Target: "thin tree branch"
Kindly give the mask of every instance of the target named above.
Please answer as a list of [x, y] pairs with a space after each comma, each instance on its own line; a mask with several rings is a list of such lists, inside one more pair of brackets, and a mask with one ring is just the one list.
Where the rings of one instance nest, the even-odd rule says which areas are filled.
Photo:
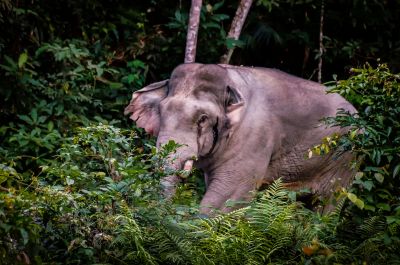
[[[241, 31], [247, 16], [250, 8], [252, 4], [252, 0], [241, 0], [237, 10], [234, 18], [232, 22], [230, 30], [228, 34], [227, 38], [237, 40], [239, 39]], [[226, 54], [222, 56], [220, 62], [225, 64], [229, 64], [229, 62], [233, 53], [234, 49], [234, 47], [233, 47], [228, 50]]]
[[1, 186], [0, 187], [0, 191], [10, 192], [8, 191], [10, 190]]
[[184, 63], [193, 63], [195, 62], [196, 52], [197, 40], [200, 18], [201, 8], [202, 4], [202, 0], [192, 0], [189, 20], [186, 45], [185, 56]]
[[319, 45], [319, 54], [318, 73], [318, 82], [321, 83], [322, 81], [322, 67], [323, 59], [322, 59], [324, 51], [323, 38], [323, 33], [324, 15], [324, 8], [325, 10], [324, 4], [325, 6], [324, 0], [321, 0], [321, 5], [320, 22], [320, 26]]

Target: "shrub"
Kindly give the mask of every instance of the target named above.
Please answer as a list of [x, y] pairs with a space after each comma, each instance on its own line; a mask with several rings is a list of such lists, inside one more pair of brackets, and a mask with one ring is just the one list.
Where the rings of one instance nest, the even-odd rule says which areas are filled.
[[[35, 56], [31, 56], [26, 52], [21, 54], [17, 62], [7, 56], [7, 64], [0, 65], [9, 79], [9, 86], [1, 92], [5, 105], [1, 107], [7, 110], [0, 131], [2, 149], [0, 149], [0, 158], [4, 161], [12, 161], [13, 166], [20, 171], [30, 170], [31, 173], [37, 173], [40, 165], [46, 164], [51, 157], [63, 142], [65, 138], [71, 136], [70, 132], [76, 127], [90, 124], [94, 120], [112, 123], [120, 122], [113, 119], [121, 115], [124, 106], [129, 99], [127, 89], [133, 90], [143, 85], [146, 67], [141, 61], [135, 60], [127, 62], [127, 68], [110, 67], [107, 62], [109, 54], [103, 54], [97, 57], [94, 52], [89, 52], [88, 43], [76, 40], [58, 41], [51, 44], [45, 44], [36, 50]], [[43, 64], [53, 68], [40, 69]], [[29, 98], [29, 100], [21, 100], [21, 98]]]
[[354, 252], [368, 262], [374, 262], [378, 264], [399, 259], [400, 241], [400, 192], [399, 188], [400, 178], [400, 75], [391, 73], [386, 65], [382, 64], [375, 68], [367, 64], [364, 68], [351, 70], [355, 74], [347, 80], [339, 81], [332, 91], [340, 93], [353, 102], [359, 112], [355, 114], [350, 114], [340, 110], [336, 117], [326, 119], [329, 124], [344, 127], [348, 126], [352, 129], [348, 134], [339, 139], [336, 148], [344, 150], [351, 150], [355, 155], [355, 167], [357, 171], [353, 186], [347, 194], [351, 201], [356, 202], [356, 206], [352, 205], [348, 206], [345, 211], [346, 225], [341, 228], [347, 232], [346, 237], [353, 239]]
[[[45, 166], [41, 166], [41, 172], [33, 177], [30, 183], [25, 180], [20, 180], [17, 172], [9, 166], [1, 165], [0, 178], [1, 187], [5, 192], [0, 193], [0, 235], [0, 254], [6, 264], [11, 263], [17, 256], [22, 263], [26, 261], [46, 262], [51, 261], [70, 264], [84, 264], [103, 261], [114, 263], [120, 260], [142, 261], [148, 258], [149, 244], [144, 247], [140, 244], [148, 244], [152, 237], [152, 231], [157, 230], [166, 219], [181, 220], [196, 212], [197, 197], [185, 194], [195, 194], [191, 178], [187, 185], [181, 187], [180, 197], [176, 198], [177, 205], [166, 202], [161, 196], [159, 179], [167, 173], [163, 170], [165, 157], [178, 146], [171, 142], [158, 152], [151, 144], [139, 138], [136, 132], [101, 124], [96, 126], [78, 128], [74, 137], [67, 139], [58, 152], [57, 159]], [[126, 233], [138, 233], [136, 241], [122, 246]], [[137, 248], [137, 253], [128, 247]], [[132, 232], [131, 225], [137, 229]]]

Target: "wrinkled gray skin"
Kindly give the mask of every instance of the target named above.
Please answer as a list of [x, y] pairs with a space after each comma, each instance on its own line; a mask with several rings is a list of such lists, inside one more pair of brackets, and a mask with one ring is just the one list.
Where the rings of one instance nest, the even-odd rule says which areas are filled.
[[[327, 94], [324, 87], [316, 83], [298, 78], [274, 69], [240, 67], [225, 65], [182, 64], [173, 71], [170, 79], [152, 84], [134, 93], [131, 101], [125, 110], [138, 125], [157, 137], [157, 145], [159, 146], [171, 140], [184, 145], [177, 150], [177, 156], [170, 166], [174, 168], [190, 170], [194, 159], [195, 166], [203, 170], [205, 174], [207, 190], [201, 202], [201, 211], [208, 214], [211, 209], [230, 210], [225, 205], [226, 200], [250, 200], [252, 192], [261, 186], [281, 177], [289, 188], [309, 188], [317, 194], [328, 197], [337, 185], [347, 185], [351, 176], [349, 168], [349, 153], [338, 157], [328, 156], [306, 158], [309, 148], [320, 143], [323, 138], [337, 132], [343, 133], [345, 129], [336, 128], [327, 128], [319, 122], [323, 117], [334, 116], [339, 107], [355, 113], [353, 106], [338, 94]], [[180, 181], [179, 176], [169, 176], [162, 181], [167, 195], [172, 195], [176, 184]]]

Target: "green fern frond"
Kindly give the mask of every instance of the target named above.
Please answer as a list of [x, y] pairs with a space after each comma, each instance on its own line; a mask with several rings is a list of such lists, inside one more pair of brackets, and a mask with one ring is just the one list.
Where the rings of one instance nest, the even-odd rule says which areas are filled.
[[161, 256], [163, 261], [171, 262], [174, 264], [188, 264], [189, 257], [193, 254], [193, 250], [192, 250], [190, 242], [186, 240], [183, 234], [176, 231], [176, 227], [173, 228], [171, 225], [167, 225], [166, 227], [161, 227], [159, 232], [156, 234], [154, 242], [156, 245], [156, 252]]
[[144, 245], [145, 238], [147, 237], [144, 232], [141, 228], [137, 223], [131, 214], [127, 216], [125, 215], [118, 215], [115, 219], [120, 225], [117, 232], [118, 236], [113, 240], [112, 246], [118, 245], [132, 250], [127, 252], [125, 259], [130, 260], [140, 260], [142, 264], [147, 264], [156, 265], [157, 263], [155, 258], [149, 253]]
[[386, 223], [384, 219], [382, 217], [378, 216], [372, 216], [364, 221], [364, 223], [359, 226], [358, 231], [360, 235], [361, 236], [365, 238], [369, 238], [378, 234], [380, 234], [384, 232], [386, 227]]
[[255, 226], [257, 226], [264, 231], [268, 233], [267, 231], [275, 231], [278, 233], [282, 233], [282, 228], [286, 225], [287, 221], [292, 220], [294, 215], [293, 215], [297, 205], [289, 201], [288, 192], [284, 187], [282, 181], [279, 179], [272, 183], [269, 187], [265, 192], [258, 202], [255, 203], [249, 211], [251, 216], [249, 221]]
[[287, 189], [284, 187], [283, 182], [281, 178], [278, 179], [273, 182], [273, 183], [269, 185], [267, 190], [265, 191], [263, 196], [262, 196], [261, 200], [271, 197], [278, 199], [278, 198], [283, 200], [284, 201], [289, 198], [287, 196], [288, 192]]

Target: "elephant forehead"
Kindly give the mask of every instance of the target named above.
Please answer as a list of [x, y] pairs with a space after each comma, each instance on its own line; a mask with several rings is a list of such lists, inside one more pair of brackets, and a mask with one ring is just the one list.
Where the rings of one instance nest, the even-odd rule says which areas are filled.
[[224, 90], [226, 86], [226, 82], [227, 74], [226, 70], [221, 67], [217, 65], [186, 64], [177, 67], [173, 72], [170, 79], [170, 91], [171, 95], [175, 95], [180, 94], [186, 97], [193, 95], [197, 98], [204, 96], [209, 96], [206, 94], [213, 94], [217, 96], [223, 96]]
[[181, 115], [190, 116], [195, 116], [202, 113], [209, 112], [215, 112], [219, 111], [218, 105], [211, 101], [198, 100], [192, 97], [188, 98], [184, 98], [179, 95], [175, 95], [177, 96], [169, 97], [164, 100], [161, 106], [162, 113], [167, 115], [171, 115], [175, 114], [179, 116]]

